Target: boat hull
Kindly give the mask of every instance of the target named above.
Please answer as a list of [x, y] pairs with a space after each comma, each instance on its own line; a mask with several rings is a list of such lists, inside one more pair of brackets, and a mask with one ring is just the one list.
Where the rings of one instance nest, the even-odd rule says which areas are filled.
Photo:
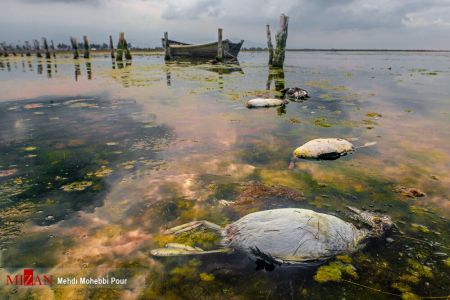
[[[172, 57], [180, 57], [203, 58], [209, 58], [213, 59], [217, 57], [218, 42], [209, 43], [205, 44], [193, 45], [169, 40], [170, 53]], [[228, 40], [223, 40], [222, 44], [224, 51], [224, 58], [237, 58], [239, 52], [244, 41], [237, 43], [233, 43]], [[164, 47], [164, 39], [162, 39], [163, 45]]]

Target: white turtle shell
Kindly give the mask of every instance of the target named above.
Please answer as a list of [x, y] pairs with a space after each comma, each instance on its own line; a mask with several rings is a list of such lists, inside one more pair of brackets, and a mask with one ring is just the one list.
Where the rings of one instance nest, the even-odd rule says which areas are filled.
[[252, 213], [227, 226], [224, 231], [224, 237], [223, 242], [225, 246], [246, 252], [253, 257], [255, 250], [259, 251], [281, 263], [295, 264], [315, 260], [325, 259], [341, 253], [350, 253], [356, 251], [362, 246], [360, 242], [367, 234], [367, 230], [359, 230], [352, 224], [344, 221], [334, 216], [315, 212], [311, 210], [292, 208], [268, 210]]
[[353, 144], [346, 140], [338, 138], [318, 138], [310, 141], [306, 143], [294, 150], [294, 156], [300, 158], [305, 158], [328, 159], [334, 159], [352, 152], [354, 148]]
[[285, 101], [279, 99], [269, 98], [257, 98], [247, 101], [247, 108], [266, 107], [280, 106], [286, 103], [285, 102]]

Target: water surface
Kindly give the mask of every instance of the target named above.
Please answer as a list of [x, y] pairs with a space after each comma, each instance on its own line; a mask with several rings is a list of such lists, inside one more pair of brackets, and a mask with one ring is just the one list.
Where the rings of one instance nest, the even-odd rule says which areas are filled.
[[[60, 286], [29, 288], [0, 285], [4, 298], [145, 299], [294, 299], [299, 298], [324, 299], [363, 299], [426, 296], [444, 296], [449, 294], [450, 201], [449, 111], [450, 53], [349, 52], [288, 52], [284, 72], [268, 70], [266, 53], [243, 52], [238, 65], [191, 64], [186, 62], [165, 64], [160, 55], [135, 55], [132, 64], [117, 64], [102, 55], [76, 61], [62, 56], [52, 60], [14, 57], [0, 59], [0, 252], [1, 278], [29, 267], [57, 276], [114, 276], [128, 278], [127, 285], [89, 286]], [[150, 256], [150, 250], [171, 241], [159, 230], [194, 220], [206, 219], [223, 226], [251, 212], [280, 207], [295, 207], [312, 209], [344, 218], [346, 205], [379, 211], [390, 215], [404, 235], [392, 234], [390, 242], [382, 240], [351, 256], [331, 260], [324, 266], [353, 265], [354, 274], [343, 273], [339, 281], [317, 282], [317, 268], [278, 268], [272, 272], [257, 270], [254, 262], [239, 254], [157, 259]], [[359, 149], [352, 154], [335, 161], [301, 161], [290, 171], [288, 165], [292, 150], [312, 138], [337, 137], [351, 139], [357, 147], [376, 140], [376, 146]], [[258, 96], [280, 97], [279, 89], [298, 85], [308, 90], [312, 98], [303, 102], [291, 102], [284, 108], [249, 110], [245, 108], [245, 101]], [[186, 242], [211, 249], [217, 244], [219, 238], [206, 231], [185, 236]], [[297, 198], [279, 194], [258, 196], [260, 185], [275, 188], [290, 188]], [[418, 188], [427, 196], [411, 198], [394, 191], [399, 187]]]

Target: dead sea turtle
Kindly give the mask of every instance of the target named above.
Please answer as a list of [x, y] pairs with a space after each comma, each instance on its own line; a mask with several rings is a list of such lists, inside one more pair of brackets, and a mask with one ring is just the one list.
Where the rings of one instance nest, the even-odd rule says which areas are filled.
[[292, 88], [286, 88], [282, 90], [281, 91], [282, 95], [287, 98], [293, 100], [303, 100], [309, 98], [310, 98], [306, 90], [296, 87]]
[[357, 148], [367, 147], [376, 144], [376, 142], [370, 142], [363, 145], [359, 147], [355, 147], [352, 143], [347, 140], [339, 138], [320, 138], [309, 141], [301, 146], [295, 149], [293, 153], [294, 158], [314, 159], [333, 160], [346, 155], [352, 152]]
[[222, 238], [222, 248], [216, 250], [206, 251], [199, 248], [176, 244], [167, 244], [165, 248], [151, 249], [151, 254], [155, 256], [167, 256], [194, 255], [227, 252], [234, 250], [242, 252], [259, 262], [263, 262], [269, 266], [295, 264], [312, 265], [320, 263], [338, 254], [355, 252], [365, 246], [367, 241], [371, 238], [379, 238], [393, 226], [390, 217], [349, 207], [353, 219], [365, 224], [368, 228], [359, 228], [352, 224], [331, 215], [316, 212], [308, 209], [286, 208], [261, 211], [249, 214], [223, 228], [208, 221], [195, 221], [169, 229], [164, 233], [171, 234], [176, 234], [192, 230], [201, 226], [221, 232]]
[[269, 107], [281, 106], [286, 104], [289, 102], [286, 100], [284, 100], [272, 98], [255, 98], [255, 99], [248, 100], [246, 105], [248, 109], [249, 108]]

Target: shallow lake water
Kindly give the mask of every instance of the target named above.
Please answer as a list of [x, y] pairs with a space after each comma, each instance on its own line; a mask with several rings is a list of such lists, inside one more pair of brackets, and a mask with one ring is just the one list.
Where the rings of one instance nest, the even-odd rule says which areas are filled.
[[[450, 53], [356, 52], [288, 52], [284, 71], [268, 70], [266, 53], [242, 52], [239, 65], [194, 64], [183, 62], [165, 64], [162, 56], [135, 54], [131, 64], [116, 64], [100, 53], [88, 60], [60, 56], [51, 60], [23, 57], [0, 58], [0, 279], [0, 293], [4, 299], [374, 299], [448, 296], [450, 292], [450, 204], [449, 200], [450, 186]], [[207, 220], [224, 226], [251, 212], [282, 207], [307, 208], [345, 218], [347, 205], [389, 214], [403, 234], [395, 232], [352, 255], [335, 257], [319, 267], [300, 268], [296, 267], [277, 268], [273, 271], [258, 270], [254, 261], [238, 253], [180, 257], [154, 258], [149, 251], [174, 240], [211, 250], [219, 244], [219, 237], [206, 229], [176, 237], [163, 235], [161, 230], [195, 220]], [[334, 161], [298, 161], [292, 169], [288, 168], [292, 151], [309, 140], [321, 137], [349, 138], [357, 147], [371, 141], [377, 143]], [[305, 88], [312, 98], [302, 102], [291, 102], [283, 108], [246, 109], [245, 102], [254, 97], [280, 97], [279, 89], [294, 86]], [[54, 277], [53, 286], [17, 287], [5, 284], [6, 275], [21, 274], [25, 267]], [[57, 277], [71, 278], [82, 276], [127, 278], [126, 284], [92, 285], [63, 285], [55, 283]], [[401, 187], [418, 189], [426, 194], [420, 197], [409, 197]]]

